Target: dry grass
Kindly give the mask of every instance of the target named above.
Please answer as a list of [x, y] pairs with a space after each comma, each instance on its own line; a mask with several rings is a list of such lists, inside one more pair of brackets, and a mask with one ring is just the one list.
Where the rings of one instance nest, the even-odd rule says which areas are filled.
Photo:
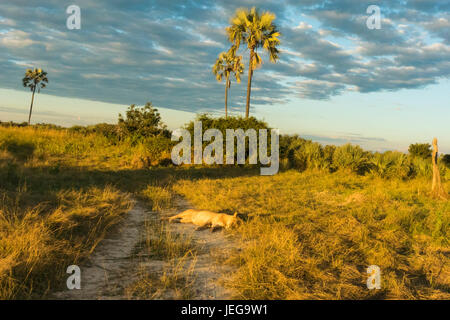
[[0, 204], [0, 299], [42, 298], [48, 291], [59, 288], [64, 279], [67, 266], [78, 263], [89, 254], [102, 239], [106, 232], [121, 219], [121, 215], [125, 213], [130, 209], [131, 203], [129, 199], [112, 188], [108, 187], [103, 190], [96, 188], [91, 188], [85, 191], [67, 191], [58, 193], [57, 197], [60, 204], [54, 209], [44, 204], [39, 205], [34, 208], [23, 211], [17, 206], [10, 206], [11, 201], [4, 197]]
[[156, 221], [153, 220], [146, 223], [145, 234], [143, 239], [138, 249], [138, 256], [144, 257], [138, 275], [138, 279], [125, 289], [126, 296], [131, 299], [188, 299], [192, 298], [195, 279], [194, 269], [196, 264], [197, 248], [191, 236], [178, 234], [171, 231], [166, 222]]
[[[186, 196], [196, 206], [216, 211], [237, 211], [247, 220], [235, 233], [243, 250], [234, 254], [228, 262], [237, 267], [237, 272], [225, 283], [234, 290], [236, 298], [247, 299], [450, 299], [450, 250], [449, 245], [450, 205], [448, 201], [439, 201], [429, 197], [429, 181], [420, 179], [406, 182], [399, 180], [384, 180], [370, 176], [364, 177], [346, 173], [299, 172], [289, 171], [272, 177], [247, 177], [211, 180], [185, 181], [175, 186], [175, 190]], [[380, 266], [382, 274], [382, 290], [368, 290], [366, 286], [366, 268], [373, 264]]]
[[141, 193], [140, 196], [142, 198], [146, 201], [151, 205], [152, 210], [156, 211], [160, 211], [164, 209], [170, 208], [173, 204], [172, 193], [167, 187], [164, 187], [148, 185]]
[[[241, 299], [450, 299], [449, 202], [429, 198], [430, 181], [421, 179], [408, 181], [379, 179], [369, 175], [364, 177], [352, 174], [290, 171], [271, 177], [251, 176], [253, 172], [230, 167], [222, 168], [147, 168], [136, 170], [133, 160], [144, 151], [126, 144], [112, 145], [103, 137], [95, 135], [86, 136], [62, 130], [0, 127], [0, 299], [27, 298], [45, 298], [46, 294], [64, 283], [66, 266], [79, 262], [91, 252], [109, 229], [118, 222], [131, 205], [128, 192], [148, 202], [155, 211], [172, 206], [171, 185], [199, 208], [225, 212], [238, 212], [246, 221], [233, 233], [243, 250], [235, 252], [227, 262], [238, 269], [226, 283]], [[149, 223], [141, 249], [147, 256], [163, 261], [162, 272], [155, 273], [147, 268], [142, 270], [138, 281], [128, 289], [129, 296], [136, 298], [190, 298], [194, 281], [195, 245], [187, 238], [170, 233], [164, 224]], [[380, 265], [382, 273], [382, 290], [370, 291], [366, 288], [366, 267], [372, 264]], [[444, 186], [450, 191], [448, 170]]]
[[[68, 265], [80, 263], [95, 247], [111, 226], [118, 222], [131, 204], [128, 194], [148, 202], [154, 211], [170, 206], [172, 199], [167, 185], [176, 178], [176, 174], [187, 176], [192, 174], [185, 169], [147, 168], [136, 169], [133, 160], [146, 150], [142, 150], [142, 146], [133, 146], [126, 142], [113, 145], [104, 137], [93, 134], [85, 135], [65, 130], [39, 129], [31, 127], [19, 128], [0, 128], [0, 299], [44, 298], [52, 291], [63, 289], [67, 275], [65, 271]], [[163, 225], [147, 225], [158, 238], [148, 238], [148, 246], [157, 251], [157, 256], [166, 256], [164, 272], [158, 279], [161, 288], [168, 287], [180, 296], [186, 296], [191, 282], [189, 271], [181, 273], [180, 268], [191, 270], [190, 266], [195, 260], [187, 239], [182, 239], [173, 234], [169, 234]], [[195, 174], [202, 175], [202, 170], [193, 170]]]

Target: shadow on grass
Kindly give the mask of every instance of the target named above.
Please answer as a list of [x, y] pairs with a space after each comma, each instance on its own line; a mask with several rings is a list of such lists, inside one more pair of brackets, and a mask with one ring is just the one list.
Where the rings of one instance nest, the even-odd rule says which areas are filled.
[[13, 140], [6, 140], [1, 143], [1, 149], [4, 149], [10, 153], [14, 157], [16, 161], [23, 162], [27, 161], [29, 159], [33, 156], [35, 149], [35, 145], [32, 143]]
[[37, 205], [44, 199], [50, 204], [56, 205], [57, 193], [64, 190], [81, 190], [93, 187], [104, 188], [111, 185], [120, 191], [137, 194], [150, 185], [165, 187], [169, 186], [180, 180], [188, 179], [193, 180], [206, 178], [215, 179], [227, 177], [250, 176], [259, 175], [259, 168], [239, 167], [226, 166], [222, 167], [154, 167], [147, 169], [102, 170], [83, 167], [56, 166], [24, 167], [18, 162], [0, 166], [0, 178], [2, 182], [0, 188], [12, 195], [26, 186], [26, 191], [21, 193], [20, 207], [29, 207]]

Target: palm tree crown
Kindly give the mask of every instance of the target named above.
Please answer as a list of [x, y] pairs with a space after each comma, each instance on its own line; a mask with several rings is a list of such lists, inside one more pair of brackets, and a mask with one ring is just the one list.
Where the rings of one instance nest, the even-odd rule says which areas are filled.
[[228, 34], [229, 41], [232, 42], [238, 50], [242, 42], [245, 43], [250, 51], [248, 87], [247, 88], [247, 94], [246, 117], [248, 118], [250, 103], [251, 82], [254, 69], [259, 67], [262, 63], [261, 57], [258, 53], [258, 49], [261, 47], [267, 51], [271, 62], [275, 63], [279, 58], [279, 51], [277, 47], [280, 43], [279, 37], [281, 35], [273, 21], [277, 18], [272, 12], [264, 12], [260, 13], [255, 7], [251, 9], [238, 9], [231, 21], [231, 25], [226, 29]]
[[41, 69], [33, 68], [35, 69], [27, 69], [25, 75], [26, 76], [22, 79], [23, 83], [23, 87], [29, 87], [32, 93], [32, 98], [30, 107], [30, 111], [29, 115], [28, 124], [30, 124], [33, 105], [34, 100], [34, 96], [37, 88], [39, 94], [41, 89], [45, 88], [48, 82], [47, 73], [48, 72], [45, 72]]
[[41, 88], [45, 88], [47, 83], [48, 83], [47, 72], [45, 72], [41, 69], [34, 68], [36, 69], [27, 69], [25, 75], [25, 76], [22, 81], [23, 81], [23, 86], [25, 87], [29, 87], [31, 91], [35, 91], [37, 89], [39, 93]]
[[213, 73], [216, 77], [219, 82], [224, 78], [226, 79], [225, 88], [225, 114], [227, 117], [227, 108], [228, 90], [231, 86], [231, 74], [235, 77], [237, 82], [240, 83], [240, 76], [244, 71], [244, 65], [242, 62], [242, 56], [236, 56], [236, 47], [232, 46], [228, 52], [223, 52], [220, 54], [213, 67]]

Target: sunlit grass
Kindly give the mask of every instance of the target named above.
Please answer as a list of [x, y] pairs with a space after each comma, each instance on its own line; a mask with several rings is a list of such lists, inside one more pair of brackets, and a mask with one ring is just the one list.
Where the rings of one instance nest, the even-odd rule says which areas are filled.
[[128, 211], [131, 205], [130, 199], [112, 188], [108, 187], [103, 190], [95, 188], [90, 188], [84, 191], [67, 191], [59, 192], [56, 196], [59, 205], [54, 208], [43, 203], [33, 208], [24, 210], [18, 206], [10, 205], [16, 201], [5, 196], [0, 200], [0, 299], [39, 298], [43, 296], [50, 290], [60, 288], [63, 281], [66, 268], [70, 265], [76, 264], [89, 255], [110, 228], [119, 222], [122, 215]]
[[[433, 200], [429, 195], [430, 181], [423, 179], [415, 179], [407, 182], [395, 179], [389, 180], [340, 172], [336, 173], [288, 171], [272, 177], [248, 177], [221, 179], [186, 180], [175, 186], [175, 190], [187, 197], [194, 205], [216, 211], [238, 211], [246, 221], [235, 233], [243, 250], [232, 256], [228, 262], [238, 268], [237, 272], [226, 282], [234, 291], [237, 298], [248, 299], [365, 299], [374, 298], [397, 299], [450, 299], [450, 271], [449, 242], [450, 206], [448, 201]], [[382, 289], [370, 291], [366, 286], [366, 268], [373, 264], [380, 266], [382, 273]]]
[[[194, 270], [197, 258], [198, 248], [191, 235], [179, 234], [169, 229], [167, 222], [151, 220], [146, 222], [144, 237], [137, 249], [139, 257], [144, 257], [140, 270], [138, 272], [138, 279], [126, 288], [126, 296], [132, 299], [188, 299], [193, 297], [195, 278]], [[156, 260], [162, 260], [162, 272], [153, 270], [147, 265]]]
[[[103, 137], [95, 134], [81, 134], [64, 130], [0, 127], [0, 299], [40, 298], [63, 285], [67, 265], [80, 262], [92, 251], [110, 227], [119, 222], [131, 204], [129, 193], [157, 211], [173, 206], [173, 190], [182, 194], [196, 207], [221, 212], [238, 212], [246, 222], [231, 234], [237, 239], [238, 250], [226, 261], [237, 269], [226, 280], [227, 286], [234, 290], [235, 297], [246, 299], [357, 299], [381, 298], [432, 299], [450, 298], [449, 223], [450, 202], [430, 198], [431, 181], [424, 174], [412, 180], [382, 179], [375, 174], [360, 176], [347, 172], [306, 171], [302, 173], [292, 170], [269, 177], [259, 176], [259, 170], [235, 167], [176, 167], [162, 168], [148, 167], [140, 160], [149, 158], [149, 154], [142, 145], [135, 146], [125, 143], [112, 144]], [[127, 292], [134, 298], [161, 298], [170, 290], [172, 297], [185, 298], [191, 295], [194, 276], [192, 265], [196, 258], [195, 245], [187, 238], [174, 234], [163, 224], [149, 223], [146, 227], [146, 237], [142, 245], [149, 257], [164, 260], [164, 273], [156, 275], [143, 268], [140, 278]], [[380, 265], [382, 272], [382, 290], [370, 291], [366, 288], [366, 267], [372, 264]], [[450, 190], [449, 169], [442, 181], [446, 190]]]

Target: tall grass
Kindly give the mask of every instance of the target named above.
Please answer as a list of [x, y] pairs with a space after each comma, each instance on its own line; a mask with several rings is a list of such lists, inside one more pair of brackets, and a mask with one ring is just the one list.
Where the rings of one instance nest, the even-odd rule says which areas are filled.
[[108, 187], [103, 190], [96, 188], [90, 188], [85, 191], [69, 191], [59, 192], [56, 196], [59, 205], [55, 208], [42, 203], [33, 208], [23, 210], [16, 204], [18, 199], [10, 199], [5, 195], [0, 200], [0, 299], [16, 299], [39, 298], [43, 297], [51, 290], [60, 289], [64, 278], [65, 270], [69, 265], [77, 264], [91, 252], [103, 237], [107, 231], [121, 219], [121, 215], [127, 212], [131, 205], [131, 201], [112, 188]]
[[[371, 153], [351, 144], [339, 147], [321, 145], [295, 137], [282, 137], [280, 151], [284, 168], [295, 168], [272, 177], [254, 176], [255, 170], [243, 168], [161, 167], [167, 164], [166, 141], [143, 140], [138, 142], [118, 141], [113, 143], [103, 134], [45, 127], [0, 127], [0, 298], [42, 298], [61, 284], [67, 265], [80, 262], [91, 252], [109, 229], [118, 222], [131, 205], [127, 191], [148, 202], [154, 211], [172, 206], [172, 188], [185, 196], [198, 207], [215, 211], [239, 212], [245, 221], [234, 233], [242, 250], [237, 250], [227, 261], [238, 269], [227, 282], [237, 297], [247, 299], [296, 299], [301, 298], [322, 299], [408, 298], [417, 299], [449, 298], [449, 202], [429, 198], [431, 160], [415, 158], [399, 153]], [[188, 239], [176, 237], [163, 225], [148, 224], [144, 249], [165, 262], [164, 273], [156, 275], [147, 270], [129, 291], [130, 296], [144, 298], [162, 297], [168, 292], [155, 289], [164, 288], [178, 292], [175, 297], [189, 297], [192, 288], [195, 253]], [[365, 268], [373, 263], [382, 268], [382, 291], [369, 291], [365, 286]], [[444, 187], [449, 190], [450, 169], [441, 166]]]
[[[364, 176], [341, 171], [331, 174], [309, 171], [301, 173], [291, 170], [272, 177], [246, 177], [211, 180], [184, 181], [175, 186], [175, 190], [181, 193], [198, 206], [217, 211], [236, 211], [247, 221], [234, 232], [243, 249], [230, 257], [229, 263], [237, 267], [237, 271], [226, 283], [234, 290], [236, 298], [247, 299], [446, 299], [450, 298], [450, 259], [448, 255], [450, 234], [450, 205], [448, 201], [434, 200], [427, 195], [430, 183], [428, 179], [418, 178], [407, 181], [392, 179], [388, 180], [370, 175]], [[382, 289], [370, 291], [366, 286], [366, 268], [373, 264], [380, 266], [382, 273]]]
[[[194, 290], [194, 286], [196, 279], [194, 271], [197, 259], [198, 248], [191, 235], [178, 234], [170, 229], [165, 221], [148, 220], [145, 225], [145, 231], [143, 239], [138, 247], [138, 255], [144, 258], [136, 280], [125, 289], [126, 296], [131, 299], [189, 299], [193, 297]], [[161, 268], [148, 266], [155, 260], [161, 260]]]

